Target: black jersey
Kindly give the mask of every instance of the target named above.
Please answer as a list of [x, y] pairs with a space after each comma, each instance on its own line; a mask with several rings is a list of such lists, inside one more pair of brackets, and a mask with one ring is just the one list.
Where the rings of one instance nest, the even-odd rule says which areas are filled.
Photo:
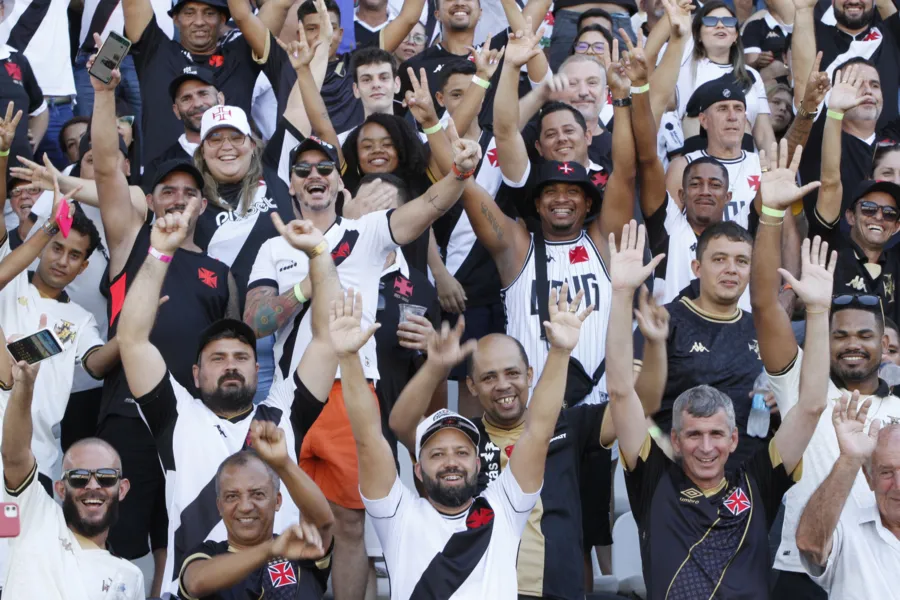
[[[582, 513], [579, 490], [579, 473], [583, 455], [589, 451], [600, 451], [609, 459], [611, 453], [600, 446], [600, 431], [606, 411], [606, 404], [581, 404], [561, 412], [548, 448], [543, 485], [538, 502], [533, 510], [523, 534], [518, 556], [518, 591], [521, 595], [552, 598], [579, 598], [584, 596], [583, 582]], [[509, 459], [524, 428], [523, 424], [511, 430], [500, 429], [480, 417], [472, 420], [481, 432], [480, 444], [478, 449], [481, 465], [478, 477], [479, 492], [498, 477], [503, 469], [507, 468]], [[585, 507], [587, 511], [597, 507]]]
[[31, 158], [33, 154], [28, 138], [28, 126], [29, 116], [39, 110], [44, 102], [44, 96], [28, 60], [22, 52], [17, 51], [9, 46], [0, 46], [0, 63], [3, 67], [0, 71], [0, 104], [5, 108], [9, 102], [14, 102], [13, 112], [22, 110], [23, 116], [16, 128], [15, 136], [10, 149], [9, 166], [16, 166], [18, 162], [17, 156]]
[[767, 52], [772, 52], [776, 60], [787, 63], [787, 52], [790, 47], [791, 35], [791, 27], [782, 25], [768, 12], [764, 18], [751, 21], [747, 23], [741, 36], [745, 53], [749, 54]]
[[[197, 354], [197, 341], [201, 332], [215, 321], [225, 317], [230, 297], [228, 281], [230, 271], [226, 265], [204, 254], [178, 249], [173, 257], [164, 280], [161, 295], [169, 295], [169, 300], [160, 307], [149, 339], [159, 350], [176, 380], [192, 393], [196, 394], [192, 370]], [[110, 340], [116, 335], [118, 320], [127, 292], [146, 259], [150, 245], [151, 226], [147, 225], [139, 230], [123, 270], [101, 283], [101, 290], [108, 299], [107, 310]], [[104, 380], [100, 420], [110, 414], [138, 417], [135, 403], [125, 401], [132, 397], [123, 369], [119, 364]]]
[[267, 564], [257, 569], [240, 583], [226, 590], [221, 590], [213, 594], [196, 598], [187, 593], [184, 586], [183, 573], [188, 565], [199, 560], [207, 560], [231, 552], [238, 552], [226, 541], [217, 542], [206, 541], [194, 549], [183, 563], [182, 574], [179, 578], [179, 597], [183, 600], [245, 600], [253, 598], [264, 598], [268, 600], [318, 600], [324, 596], [331, 568], [332, 548], [328, 551], [324, 557], [318, 560], [290, 560], [283, 558], [270, 559]]
[[667, 342], [668, 374], [660, 410], [653, 418], [667, 435], [672, 425], [672, 408], [676, 399], [682, 392], [699, 385], [709, 385], [729, 396], [733, 403], [739, 435], [739, 446], [729, 458], [726, 469], [735, 470], [760, 447], [765, 444], [766, 440], [747, 435], [746, 431], [752, 400], [750, 396], [755, 380], [763, 370], [755, 328], [752, 316], [738, 308], [732, 318], [719, 318], [702, 310], [690, 298], [682, 297], [666, 306], [670, 316], [669, 334]]
[[800, 465], [789, 475], [785, 470], [774, 440], [751, 456], [739, 469], [726, 475], [717, 489], [703, 492], [687, 476], [681, 466], [671, 461], [648, 435], [640, 452], [636, 465], [626, 467], [625, 478], [630, 504], [639, 530], [644, 577], [649, 599], [692, 600], [711, 598], [768, 598], [770, 565], [768, 535], [784, 494], [801, 475]]

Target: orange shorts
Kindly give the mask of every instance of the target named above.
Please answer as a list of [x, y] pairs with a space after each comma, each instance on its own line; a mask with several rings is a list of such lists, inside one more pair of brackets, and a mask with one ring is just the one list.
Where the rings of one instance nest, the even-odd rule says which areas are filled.
[[[349, 509], [364, 509], [359, 490], [358, 461], [355, 442], [344, 402], [341, 381], [336, 379], [329, 395], [328, 400], [319, 416], [304, 437], [300, 450], [299, 465], [318, 486], [329, 501]], [[374, 385], [369, 383], [373, 398], [377, 404]]]

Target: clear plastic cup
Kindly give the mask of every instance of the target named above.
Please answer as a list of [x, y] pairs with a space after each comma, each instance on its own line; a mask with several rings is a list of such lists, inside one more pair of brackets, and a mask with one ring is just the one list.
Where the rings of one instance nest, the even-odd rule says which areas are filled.
[[427, 309], [423, 306], [412, 304], [399, 304], [399, 323], [401, 324], [407, 322], [409, 315], [424, 316]]

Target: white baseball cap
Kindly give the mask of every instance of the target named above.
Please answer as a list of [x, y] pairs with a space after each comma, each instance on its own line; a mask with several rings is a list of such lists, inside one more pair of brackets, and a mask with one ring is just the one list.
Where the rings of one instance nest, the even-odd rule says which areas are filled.
[[419, 461], [422, 448], [433, 435], [445, 428], [454, 428], [466, 434], [470, 438], [477, 451], [480, 441], [480, 435], [479, 431], [472, 421], [455, 412], [446, 409], [442, 409], [429, 416], [419, 423], [416, 429], [416, 460]]
[[234, 106], [222, 105], [218, 105], [210, 108], [203, 114], [201, 122], [201, 143], [206, 139], [209, 134], [218, 129], [226, 127], [234, 128], [245, 135], [250, 135], [251, 131], [246, 114], [241, 108]]

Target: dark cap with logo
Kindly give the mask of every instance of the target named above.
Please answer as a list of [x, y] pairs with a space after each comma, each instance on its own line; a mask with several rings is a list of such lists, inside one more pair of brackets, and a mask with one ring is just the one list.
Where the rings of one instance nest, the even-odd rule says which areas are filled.
[[688, 101], [685, 114], [690, 117], [696, 117], [714, 104], [724, 101], [739, 101], [746, 106], [746, 97], [743, 88], [733, 75], [729, 74], [705, 83], [696, 88]]
[[546, 161], [540, 165], [536, 184], [530, 200], [532, 202], [541, 196], [544, 186], [554, 183], [570, 183], [578, 185], [584, 190], [585, 198], [593, 201], [592, 208], [596, 208], [602, 201], [602, 196], [599, 190], [591, 180], [586, 170], [581, 164], [574, 162], [568, 162]]
[[858, 184], [854, 191], [852, 205], [854, 205], [865, 196], [874, 192], [881, 192], [889, 194], [894, 200], [898, 208], [900, 208], [900, 186], [892, 182], [888, 181], [864, 180]]
[[289, 163], [292, 167], [294, 165], [298, 156], [304, 152], [310, 150], [317, 150], [322, 152], [332, 161], [337, 165], [339, 160], [336, 147], [316, 136], [311, 135], [303, 140], [300, 144], [291, 151], [289, 157]]
[[172, 173], [177, 172], [182, 172], [191, 176], [195, 181], [198, 188], [202, 191], [204, 187], [204, 181], [201, 173], [192, 162], [183, 158], [174, 158], [161, 163], [158, 167], [155, 175], [149, 188], [149, 192], [151, 192]]
[[479, 431], [472, 421], [455, 412], [445, 409], [441, 409], [421, 421], [416, 428], [416, 459], [419, 460], [422, 448], [432, 436], [442, 429], [449, 428], [457, 429], [466, 435], [477, 449], [480, 442], [480, 435]]
[[178, 0], [167, 13], [169, 16], [174, 18], [177, 13], [187, 4], [191, 2], [194, 2], [207, 5], [217, 9], [224, 13], [226, 17], [226, 20], [231, 18], [230, 11], [228, 7], [227, 0]]
[[[87, 131], [81, 138], [79, 146], [79, 161], [83, 159], [85, 155], [92, 149], [92, 145], [90, 131]], [[118, 137], [119, 149], [126, 158], [128, 158], [129, 149], [125, 143], [123, 138], [120, 134]]]
[[182, 83], [192, 80], [200, 81], [208, 85], [217, 86], [214, 76], [213, 71], [202, 65], [190, 65], [183, 68], [182, 73], [173, 78], [169, 85], [169, 94], [174, 103], [177, 92]]
[[[251, 327], [242, 321], [235, 319], [222, 318], [214, 322], [201, 332], [198, 339], [197, 362], [199, 363], [203, 349], [213, 341], [217, 339], [236, 339], [247, 344], [253, 349], [254, 359], [257, 357], [256, 346], [256, 337], [255, 333]], [[231, 335], [220, 336], [223, 332]]]

